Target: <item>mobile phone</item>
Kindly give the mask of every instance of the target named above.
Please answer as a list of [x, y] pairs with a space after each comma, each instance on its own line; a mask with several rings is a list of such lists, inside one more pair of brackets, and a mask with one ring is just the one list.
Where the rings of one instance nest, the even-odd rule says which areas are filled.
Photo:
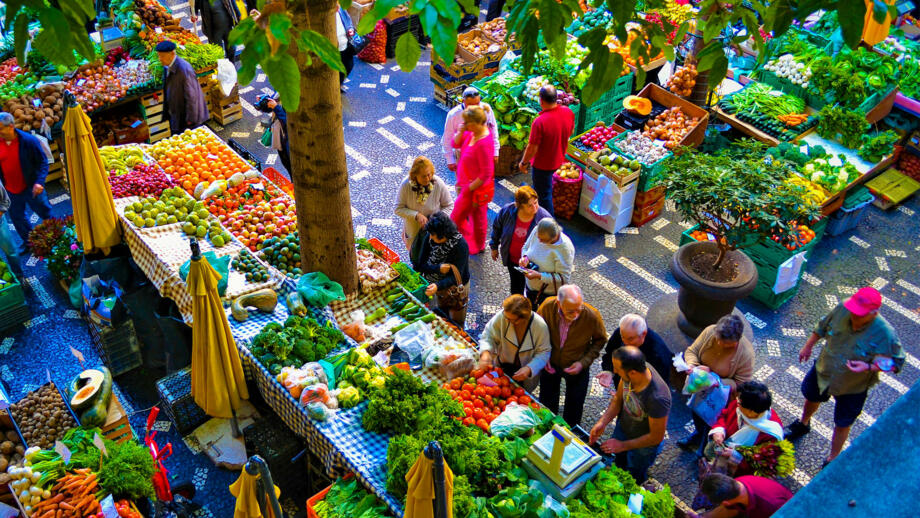
[[514, 269], [523, 274], [525, 274], [532, 270], [530, 270], [526, 268], [518, 267], [520, 266], [515, 266]]

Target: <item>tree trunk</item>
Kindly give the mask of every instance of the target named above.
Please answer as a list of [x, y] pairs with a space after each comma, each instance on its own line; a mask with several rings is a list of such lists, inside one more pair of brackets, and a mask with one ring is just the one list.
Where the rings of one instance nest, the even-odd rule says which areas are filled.
[[[356, 258], [344, 138], [339, 74], [313, 55], [311, 66], [306, 64], [309, 57], [303, 53], [292, 42], [291, 51], [301, 70], [299, 109], [288, 118], [292, 167], [291, 173], [296, 206], [303, 272], [319, 271], [342, 285], [346, 294], [356, 292], [358, 285]], [[300, 30], [311, 29], [325, 36], [333, 43], [337, 42], [335, 16], [339, 3], [335, 0], [308, 0], [288, 3], [294, 27]]]
[[[695, 83], [688, 101], [699, 106], [706, 106], [709, 96], [709, 70], [704, 71], [699, 71]], [[698, 54], [704, 47], [702, 34], [696, 27], [692, 33], [693, 42], [692, 43], [690, 53], [695, 61]]]

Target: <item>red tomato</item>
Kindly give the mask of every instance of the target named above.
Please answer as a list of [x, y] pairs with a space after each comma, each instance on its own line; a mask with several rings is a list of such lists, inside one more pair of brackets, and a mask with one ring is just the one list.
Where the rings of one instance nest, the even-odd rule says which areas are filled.
[[500, 392], [500, 396], [504, 399], [506, 399], [512, 395], [512, 391], [510, 387], [508, 386], [503, 386]]
[[462, 422], [464, 425], [471, 426], [475, 424], [475, 419], [472, 417], [467, 416], [469, 417], [464, 418]]
[[538, 410], [541, 408], [539, 404], [535, 402], [534, 401], [531, 405], [532, 409], [537, 410]]
[[489, 429], [489, 423], [484, 419], [479, 419], [476, 421], [476, 425], [480, 427], [484, 432], [488, 433]]
[[450, 388], [456, 390], [460, 390], [462, 387], [462, 381], [460, 378], [456, 378], [450, 382]]
[[470, 407], [464, 407], [464, 414], [467, 416], [472, 416], [474, 413], [472, 406], [468, 406]]
[[451, 398], [456, 399], [458, 398], [458, 392], [455, 390], [449, 390], [449, 395], [450, 393]]
[[497, 372], [498, 376], [502, 376], [503, 375], [503, 371], [502, 368], [496, 366], [494, 370]]
[[529, 396], [523, 395], [518, 398], [519, 403], [523, 405], [527, 405], [531, 402], [531, 398]]
[[485, 406], [483, 401], [480, 399], [474, 399], [473, 402], [474, 407], [477, 408], [481, 409], [482, 408]]
[[462, 406], [465, 408], [473, 408], [473, 403], [470, 401], [467, 400], [462, 402]]
[[483, 398], [486, 405], [491, 406], [493, 405], [493, 399], [491, 395], [485, 395]]
[[498, 405], [501, 410], [504, 411], [504, 408], [505, 410], [507, 404], [506, 403], [504, 400], [500, 400]]
[[477, 387], [475, 384], [467, 383], [466, 383], [462, 385], [462, 389], [471, 392], [471, 393], [475, 391]]
[[513, 394], [518, 397], [523, 396], [527, 393], [526, 392], [523, 388], [517, 387], [513, 389]]
[[482, 418], [486, 415], [485, 414], [484, 410], [481, 408], [475, 408], [472, 413], [472, 417], [477, 420]]
[[476, 387], [476, 388], [473, 392], [474, 395], [479, 397], [483, 397], [487, 394], [486, 393], [485, 387], [479, 386], [480, 387]]
[[506, 401], [507, 404], [517, 403], [518, 401], [518, 397], [516, 396], [510, 396]]
[[470, 376], [477, 379], [483, 376], [484, 375], [486, 371], [483, 369], [474, 369], [470, 374]]
[[470, 391], [469, 391], [464, 388], [464, 389], [460, 391], [460, 396], [462, 399], [467, 400], [471, 399], [471, 395]]

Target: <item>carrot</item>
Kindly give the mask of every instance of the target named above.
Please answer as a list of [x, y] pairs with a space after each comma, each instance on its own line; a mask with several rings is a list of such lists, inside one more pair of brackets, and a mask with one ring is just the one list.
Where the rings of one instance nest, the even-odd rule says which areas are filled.
[[61, 502], [60, 505], [61, 509], [68, 510], [74, 510], [74, 505], [68, 502]]

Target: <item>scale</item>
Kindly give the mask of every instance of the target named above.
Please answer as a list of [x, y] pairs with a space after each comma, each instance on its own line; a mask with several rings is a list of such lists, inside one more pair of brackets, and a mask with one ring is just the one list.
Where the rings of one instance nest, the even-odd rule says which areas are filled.
[[578, 494], [587, 481], [594, 477], [603, 467], [601, 456], [589, 447], [571, 431], [559, 425], [555, 425], [549, 432], [531, 445], [523, 462], [525, 468], [531, 476], [541, 482], [552, 496], [558, 500], [563, 501]]

